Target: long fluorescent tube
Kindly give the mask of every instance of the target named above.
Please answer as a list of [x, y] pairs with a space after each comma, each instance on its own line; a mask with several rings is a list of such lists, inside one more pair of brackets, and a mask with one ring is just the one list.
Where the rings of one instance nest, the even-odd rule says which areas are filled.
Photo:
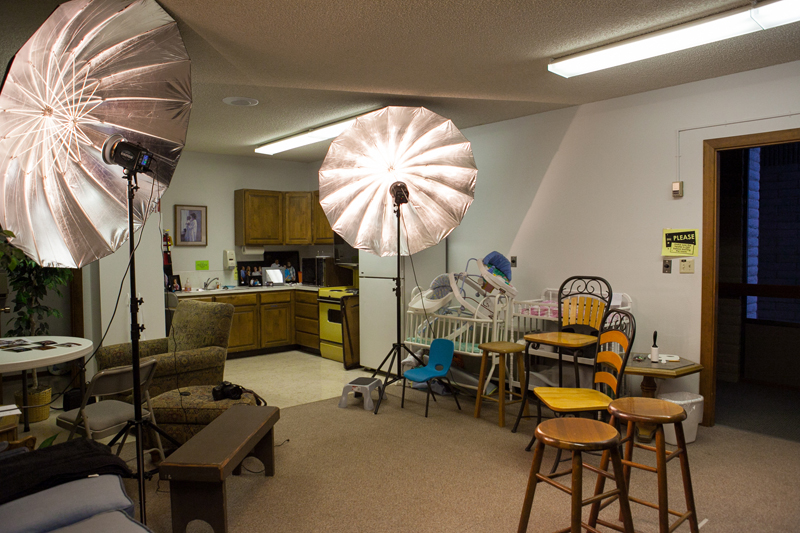
[[800, 21], [800, 0], [779, 0], [772, 2], [764, 2], [753, 8], [742, 8], [671, 28], [554, 61], [547, 66], [549, 71], [567, 78], [682, 50], [782, 25]]
[[255, 149], [255, 152], [268, 155], [272, 155], [299, 147], [308, 145], [335, 138], [355, 122], [356, 118], [352, 118], [341, 122], [337, 123], [306, 132], [263, 145]]

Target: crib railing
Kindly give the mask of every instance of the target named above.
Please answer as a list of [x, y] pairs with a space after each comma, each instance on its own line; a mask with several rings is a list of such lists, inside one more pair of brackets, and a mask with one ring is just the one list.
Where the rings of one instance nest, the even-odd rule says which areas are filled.
[[481, 352], [478, 346], [483, 343], [498, 340], [506, 340], [508, 335], [508, 311], [509, 301], [503, 296], [490, 296], [493, 312], [491, 317], [481, 318], [459, 315], [451, 309], [452, 314], [443, 314], [439, 312], [432, 314], [410, 311], [406, 314], [406, 328], [405, 343], [416, 348], [428, 348], [435, 338], [445, 338], [453, 341], [456, 353], [468, 355], [479, 355]]

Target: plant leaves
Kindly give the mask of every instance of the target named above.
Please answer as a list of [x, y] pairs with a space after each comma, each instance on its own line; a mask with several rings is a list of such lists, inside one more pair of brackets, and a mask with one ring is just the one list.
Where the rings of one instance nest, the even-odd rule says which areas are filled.
[[42, 442], [38, 448], [39, 449], [47, 448], [47, 447], [51, 446], [56, 439], [60, 433], [60, 432], [49, 437]]

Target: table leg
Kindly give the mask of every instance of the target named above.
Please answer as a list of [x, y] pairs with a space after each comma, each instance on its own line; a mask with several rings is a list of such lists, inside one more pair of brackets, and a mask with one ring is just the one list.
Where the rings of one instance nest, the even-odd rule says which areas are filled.
[[29, 422], [29, 411], [27, 407], [29, 403], [28, 397], [27, 370], [22, 370], [22, 400], [23, 406], [22, 410], [23, 418], [23, 432], [27, 432], [30, 431]]
[[197, 519], [204, 521], [210, 525], [215, 533], [227, 533], [227, 515], [225, 482], [206, 482], [180, 481], [170, 480], [170, 496], [173, 533], [185, 533], [188, 523]]
[[523, 410], [527, 406], [528, 394], [529, 390], [528, 382], [531, 363], [529, 349], [532, 343], [526, 340], [525, 350], [523, 355], [524, 361], [525, 385], [522, 391], [522, 399], [520, 409], [517, 415], [515, 423], [512, 429], [512, 433], [516, 433], [518, 426], [523, 415]]
[[256, 445], [252, 453], [255, 457], [261, 461], [264, 466], [264, 472], [265, 476], [275, 476], [274, 439], [274, 430], [270, 429], [268, 433]]
[[506, 379], [505, 372], [506, 368], [505, 363], [505, 355], [501, 353], [498, 353], [499, 375], [499, 395], [498, 399], [499, 403], [499, 427], [505, 427], [505, 406], [506, 384]]
[[[655, 432], [657, 426], [652, 424], [648, 424], [636, 423], [637, 436], [637, 440], [644, 443], [648, 443], [653, 440]], [[654, 398], [657, 386], [654, 376], [643, 376], [641, 384], [641, 389], [643, 397], [650, 398]]]

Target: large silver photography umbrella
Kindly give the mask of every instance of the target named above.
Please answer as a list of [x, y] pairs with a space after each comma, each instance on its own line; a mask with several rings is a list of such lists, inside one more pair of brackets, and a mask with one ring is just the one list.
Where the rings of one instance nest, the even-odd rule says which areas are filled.
[[[0, 225], [16, 235], [10, 242], [41, 266], [78, 268], [110, 254], [128, 240], [130, 294], [136, 294], [133, 232], [141, 226], [169, 184], [184, 145], [191, 104], [190, 61], [174, 20], [153, 0], [73, 0], [60, 5], [15, 56], [0, 94]], [[142, 438], [144, 426], [170, 437], [143, 418], [139, 368], [139, 298], [130, 298], [130, 311], [134, 417], [110, 445], [130, 429], [135, 431], [140, 520], [146, 524]]]
[[74, 0], [60, 5], [15, 56], [0, 94], [0, 226], [15, 233], [13, 244], [42, 266], [78, 268], [115, 251], [128, 239], [127, 183], [120, 176], [120, 168], [103, 163], [102, 146], [115, 133], [153, 153], [152, 175], [141, 174], [133, 209], [134, 227], [138, 229], [169, 184], [184, 144], [191, 105], [190, 62], [175, 22], [154, 0]]
[[358, 118], [352, 126], [333, 141], [319, 172], [320, 203], [334, 231], [352, 246], [382, 256], [397, 256], [397, 274], [395, 290], [397, 340], [373, 376], [388, 362], [387, 375], [375, 412], [379, 409], [385, 387], [402, 378], [400, 366], [403, 350], [414, 355], [402, 342], [400, 319], [401, 311], [400, 256], [414, 254], [438, 243], [459, 225], [474, 198], [477, 169], [469, 142], [451, 121], [422, 107], [387, 107]]

